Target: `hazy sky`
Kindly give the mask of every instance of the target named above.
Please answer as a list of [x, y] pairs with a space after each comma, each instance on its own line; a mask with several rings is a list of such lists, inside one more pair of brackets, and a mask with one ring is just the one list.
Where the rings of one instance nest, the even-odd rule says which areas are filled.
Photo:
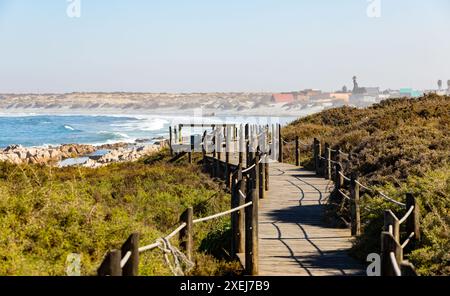
[[380, 18], [373, 17], [376, 13], [367, 14], [368, 5], [377, 5], [367, 0], [158, 0], [81, 0], [81, 18], [69, 18], [66, 12], [68, 0], [0, 0], [0, 92], [139, 91], [162, 92], [221, 91], [287, 91], [305, 88], [338, 89], [345, 85], [351, 88], [351, 76], [358, 75], [360, 86], [379, 86], [383, 88], [413, 87], [421, 89], [435, 88], [438, 79], [442, 79], [445, 85], [450, 76], [450, 0], [375, 0], [381, 3]]

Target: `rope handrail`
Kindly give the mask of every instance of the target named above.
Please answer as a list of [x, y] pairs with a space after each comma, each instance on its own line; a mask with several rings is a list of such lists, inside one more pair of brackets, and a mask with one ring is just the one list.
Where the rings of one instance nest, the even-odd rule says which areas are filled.
[[158, 247], [160, 243], [158, 242], [145, 246], [141, 247], [137, 250], [139, 250], [139, 253], [154, 249], [154, 248]]
[[356, 183], [361, 187], [369, 191], [373, 191], [374, 190], [368, 187], [356, 180], [355, 179], [355, 183]]
[[351, 198], [347, 195], [340, 189], [338, 189], [338, 192], [342, 194], [341, 195], [345, 198], [349, 200], [351, 200]]
[[401, 271], [399, 267], [396, 259], [395, 254], [394, 252], [390, 252], [390, 257], [391, 263], [392, 265], [396, 276], [401, 276]]
[[[181, 231], [187, 225], [186, 223], [182, 223], [180, 226], [171, 233], [164, 238], [164, 239], [168, 241]], [[161, 242], [159, 241], [155, 242], [155, 243], [139, 248], [139, 252], [141, 253], [142, 252], [153, 249], [160, 246]]]
[[198, 223], [203, 222], [217, 218], [227, 215], [252, 205], [252, 202], [250, 202], [245, 204], [234, 208], [227, 211], [223, 212], [213, 215], [206, 217], [193, 220], [194, 225], [195, 224]]
[[[287, 140], [282, 139], [283, 143], [286, 144], [294, 143], [296, 141], [295, 139], [290, 141], [285, 141]], [[299, 141], [299, 144], [305, 146], [310, 146], [313, 144], [308, 144], [301, 141]]]
[[336, 152], [338, 151], [329, 147], [327, 149], [331, 152]]
[[253, 169], [256, 165], [257, 164], [254, 164], [248, 168], [244, 170], [242, 170], [242, 173], [245, 173]]
[[345, 180], [350, 181], [351, 181], [351, 179], [347, 177], [340, 171], [339, 172], [339, 173]]
[[342, 155], [349, 157], [351, 155], [349, 153], [345, 153], [339, 150], [339, 153]]
[[401, 246], [403, 250], [406, 246], [407, 246], [410, 241], [415, 234], [416, 233], [412, 232], [411, 233]]
[[399, 224], [400, 224], [404, 223], [411, 214], [413, 212], [414, 208], [413, 204], [409, 209], [407, 213], [399, 220]]
[[376, 191], [385, 199], [389, 201], [398, 205], [406, 207], [406, 204], [403, 203], [395, 200], [386, 195], [382, 192], [378, 190]]
[[121, 268], [123, 268], [125, 266], [132, 254], [132, 252], [131, 251], [127, 251], [127, 252], [123, 258], [121, 259], [120, 264]]
[[354, 181], [363, 188], [369, 191], [375, 192], [379, 194], [380, 196], [389, 201], [396, 204], [401, 206], [406, 207], [406, 204], [393, 199], [385, 194], [379, 190], [371, 188], [368, 187], [358, 181]]

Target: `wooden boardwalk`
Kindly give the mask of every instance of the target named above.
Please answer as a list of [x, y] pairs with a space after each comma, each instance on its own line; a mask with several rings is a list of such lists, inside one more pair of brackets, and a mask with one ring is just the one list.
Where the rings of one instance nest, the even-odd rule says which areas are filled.
[[323, 220], [324, 216], [325, 204], [333, 187], [333, 182], [317, 177], [314, 173], [289, 164], [275, 162], [269, 165], [270, 186], [265, 199], [260, 200], [258, 228], [259, 226], [259, 275], [299, 275], [303, 276], [332, 275], [363, 275], [364, 267], [347, 254], [351, 246], [352, 237], [349, 229], [339, 229], [328, 226]]

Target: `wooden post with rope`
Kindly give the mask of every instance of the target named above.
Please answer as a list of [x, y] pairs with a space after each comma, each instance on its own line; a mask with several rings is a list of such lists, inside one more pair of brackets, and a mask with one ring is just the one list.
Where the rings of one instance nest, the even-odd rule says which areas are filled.
[[206, 158], [206, 149], [207, 145], [206, 141], [207, 131], [204, 131], [202, 139], [202, 154], [203, 166], [205, 170], [206, 168], [207, 161]]
[[351, 176], [350, 188], [351, 196], [351, 233], [353, 236], [357, 236], [361, 235], [361, 228], [360, 205], [360, 186], [358, 183], [358, 174], [354, 171]]
[[225, 183], [228, 188], [231, 188], [231, 176], [230, 171], [231, 173], [230, 166], [230, 155], [231, 143], [232, 133], [231, 126], [227, 126], [226, 128], [225, 126], [225, 146], [226, 144], [225, 151], [225, 174], [224, 179], [225, 177]]
[[325, 145], [324, 149], [325, 149], [324, 153], [325, 157], [324, 176], [325, 179], [331, 180], [331, 168], [332, 170], [331, 163], [331, 152], [329, 143], [325, 143]]
[[279, 156], [278, 160], [281, 164], [282, 163], [284, 159], [283, 158], [283, 140], [281, 130], [281, 124], [278, 124], [278, 134]]
[[392, 234], [396, 241], [399, 242], [400, 240], [400, 225], [399, 220], [391, 210], [385, 210], [384, 213], [384, 231], [389, 231], [390, 225], [392, 228]]
[[169, 126], [169, 143], [170, 155], [173, 156], [172, 139], [172, 126]]
[[295, 140], [295, 153], [296, 165], [297, 167], [300, 166], [300, 148], [299, 137], [297, 136]]
[[128, 252], [131, 252], [131, 255], [128, 260], [122, 268], [122, 276], [138, 276], [139, 268], [139, 233], [132, 233], [126, 241], [121, 248], [121, 253], [124, 257]]
[[259, 164], [259, 182], [258, 186], [259, 194], [259, 198], [264, 199], [266, 194], [265, 193], [266, 190], [265, 189], [266, 178], [265, 169], [266, 164], [265, 163], [265, 158], [264, 154], [262, 154], [260, 160], [264, 160]]
[[409, 243], [412, 245], [408, 245], [408, 250], [409, 250], [413, 249], [416, 244], [420, 241], [420, 209], [418, 204], [415, 198], [412, 193], [407, 193], [406, 196], [406, 208], [407, 212], [413, 205], [414, 207], [412, 214], [407, 218], [406, 223], [406, 227], [407, 235], [408, 235], [414, 232], [413, 241]]
[[315, 171], [318, 176], [319, 172], [319, 157], [320, 153], [319, 149], [320, 145], [320, 141], [316, 138], [314, 138], [313, 151], [313, 158]]
[[186, 255], [186, 257], [190, 260], [192, 260], [193, 244], [193, 208], [189, 206], [181, 216], [180, 218], [180, 222], [182, 223], [186, 223], [186, 225], [180, 232], [180, 245], [181, 249], [185, 251]]
[[195, 145], [194, 144], [195, 140], [195, 136], [193, 135], [191, 135], [190, 140], [190, 150], [188, 154], [189, 162], [191, 165], [193, 162], [193, 154]]
[[[245, 227], [245, 209], [241, 209], [241, 210], [236, 213], [238, 213], [237, 228], [238, 233], [237, 234], [237, 247], [236, 249], [237, 253], [244, 253], [245, 251], [245, 232], [246, 234]], [[246, 179], [242, 174], [242, 169], [240, 172], [241, 179], [239, 185], [238, 197], [239, 202], [239, 206], [244, 205], [246, 201], [247, 185]], [[240, 193], [241, 191], [243, 194], [242, 196]]]
[[397, 265], [400, 266], [403, 260], [403, 252], [401, 246], [391, 233], [383, 231], [381, 235], [381, 276], [395, 276], [395, 270], [393, 264], [390, 257], [390, 252], [394, 252]]
[[[244, 242], [245, 234], [244, 226], [245, 220], [244, 209], [238, 211], [231, 214], [231, 220], [232, 238], [231, 236], [232, 244], [231, 253], [234, 258], [238, 253], [244, 252], [245, 246], [245, 240]], [[245, 204], [245, 197], [240, 194], [241, 191], [245, 195], [245, 181], [242, 176], [242, 166], [238, 167], [239, 172], [237, 176], [235, 175], [233, 179], [232, 200], [231, 207], [234, 208], [241, 206]]]
[[259, 199], [257, 195], [256, 181], [253, 177], [248, 184], [249, 189], [247, 194], [246, 203], [252, 202], [252, 205], [248, 206], [245, 210], [245, 226], [246, 230], [245, 235], [245, 266], [246, 274], [251, 275], [258, 275], [258, 209]]
[[122, 276], [121, 259], [122, 259], [120, 250], [115, 249], [110, 251], [109, 251], [106, 256], [99, 268], [98, 267], [97, 274], [100, 276]]
[[337, 200], [339, 202], [344, 198], [340, 192], [340, 191], [343, 186], [343, 179], [340, 173], [342, 172], [342, 165], [339, 163], [335, 163], [335, 174], [334, 178], [335, 186], [336, 190], [335, 191], [336, 196], [338, 197]]

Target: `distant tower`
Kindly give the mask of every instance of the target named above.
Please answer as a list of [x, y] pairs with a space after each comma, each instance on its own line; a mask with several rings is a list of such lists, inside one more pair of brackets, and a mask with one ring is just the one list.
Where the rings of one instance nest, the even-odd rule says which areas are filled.
[[438, 90], [442, 90], [442, 80], [438, 80], [437, 84], [438, 82]]
[[[342, 92], [345, 93], [349, 92], [348, 91], [347, 85], [346, 87], [345, 84], [342, 88]], [[450, 83], [450, 80], [449, 81]]]
[[356, 79], [358, 78], [355, 76], [353, 76], [353, 86], [354, 84], [353, 89], [353, 93], [356, 93], [358, 91], [359, 87]]

